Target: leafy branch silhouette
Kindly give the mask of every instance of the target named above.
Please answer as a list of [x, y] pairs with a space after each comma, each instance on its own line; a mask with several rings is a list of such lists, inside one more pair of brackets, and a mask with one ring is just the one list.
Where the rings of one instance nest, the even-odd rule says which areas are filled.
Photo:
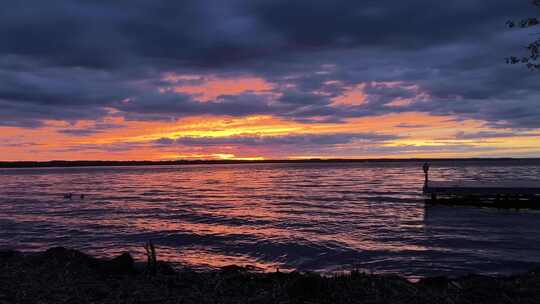
[[[519, 57], [515, 56], [512, 56], [505, 58], [507, 64], [523, 64], [531, 70], [540, 70], [540, 63], [537, 61], [540, 57], [540, 38], [539, 38], [529, 43], [526, 47], [528, 54]], [[520, 20], [510, 20], [505, 23], [508, 28], [527, 28], [540, 25], [540, 21], [538, 17], [530, 17], [528, 18], [524, 18]], [[540, 8], [540, 0], [533, 0], [532, 4]]]

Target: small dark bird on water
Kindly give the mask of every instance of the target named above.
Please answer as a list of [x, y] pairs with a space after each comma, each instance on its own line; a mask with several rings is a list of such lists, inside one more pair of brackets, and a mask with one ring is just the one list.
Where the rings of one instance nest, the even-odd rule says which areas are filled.
[[85, 197], [84, 193], [83, 195], [82, 193], [80, 196], [80, 199], [84, 199]]
[[74, 194], [71, 193], [66, 193], [68, 194], [64, 194], [64, 198], [67, 199], [72, 199], [72, 195]]

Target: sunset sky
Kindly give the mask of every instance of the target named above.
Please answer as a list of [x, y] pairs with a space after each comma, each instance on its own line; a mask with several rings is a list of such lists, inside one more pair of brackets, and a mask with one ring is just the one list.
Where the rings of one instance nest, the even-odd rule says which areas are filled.
[[11, 2], [0, 11], [0, 160], [158, 160], [181, 159], [242, 159], [464, 157], [540, 157], [540, 72], [534, 72], [521, 65], [506, 65], [504, 58], [511, 55], [526, 55], [525, 46], [539, 29], [507, 29], [506, 20], [540, 15], [540, 11], [527, 0], [457, 0], [444, 2], [429, 0], [394, 1], [331, 0], [196, 0], [168, 1], [152, 0], [109, 1], [37, 0]]

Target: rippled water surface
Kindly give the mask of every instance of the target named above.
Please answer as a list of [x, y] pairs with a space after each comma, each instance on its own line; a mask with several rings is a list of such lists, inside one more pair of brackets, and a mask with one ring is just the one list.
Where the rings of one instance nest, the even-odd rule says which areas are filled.
[[[522, 271], [540, 262], [540, 212], [441, 207], [424, 207], [421, 192], [423, 177], [419, 163], [329, 163], [287, 164], [195, 165], [191, 166], [18, 169], [0, 169], [0, 248], [12, 248], [26, 251], [39, 250], [59, 245], [72, 247], [102, 256], [111, 256], [128, 250], [142, 258], [144, 241], [155, 241], [159, 258], [198, 268], [217, 267], [230, 264], [253, 265], [272, 272], [276, 268], [321, 271], [326, 272], [358, 268], [379, 273], [397, 273], [411, 277], [445, 274], [456, 275], [470, 272], [503, 273]], [[442, 162], [432, 164], [432, 179], [509, 180], [524, 179], [540, 181], [540, 165], [534, 162], [496, 163], [476, 163]], [[85, 193], [85, 198], [63, 199], [63, 193]]]

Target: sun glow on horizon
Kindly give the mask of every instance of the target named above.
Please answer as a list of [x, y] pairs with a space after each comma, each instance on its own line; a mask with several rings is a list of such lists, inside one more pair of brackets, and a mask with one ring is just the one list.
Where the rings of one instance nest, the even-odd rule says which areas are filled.
[[[257, 115], [241, 117], [211, 116], [199, 116], [187, 117], [175, 122], [145, 121], [131, 121], [116, 115], [105, 119], [98, 123], [91, 121], [81, 121], [71, 125], [60, 121], [49, 121], [43, 128], [27, 129], [12, 127], [0, 127], [3, 144], [0, 154], [1, 160], [52, 160], [56, 159], [77, 160], [149, 160], [182, 159], [261, 160], [272, 159], [385, 158], [495, 156], [519, 155], [524, 156], [537, 155], [540, 151], [540, 131], [530, 131], [508, 137], [509, 130], [490, 128], [480, 121], [468, 120], [458, 120], [448, 116], [436, 116], [413, 112], [349, 119], [342, 122], [330, 123], [300, 122], [267, 115]], [[165, 138], [171, 144], [159, 144]]]

